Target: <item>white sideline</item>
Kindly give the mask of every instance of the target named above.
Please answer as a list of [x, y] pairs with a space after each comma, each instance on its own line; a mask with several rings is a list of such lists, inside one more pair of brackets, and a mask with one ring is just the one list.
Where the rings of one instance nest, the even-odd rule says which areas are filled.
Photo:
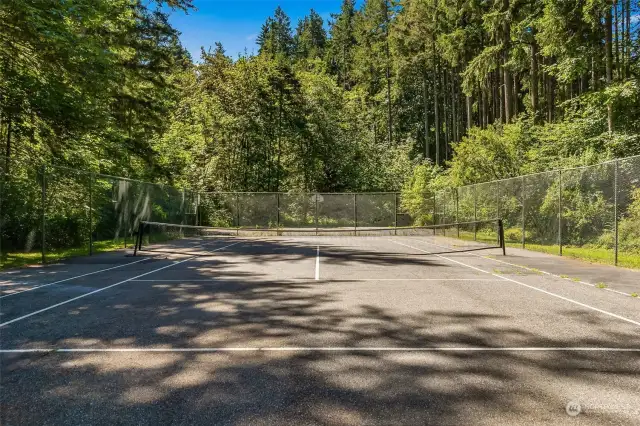
[[550, 292], [540, 288], [517, 281], [498, 274], [492, 273], [468, 264], [440, 255], [412, 246], [392, 240], [389, 240], [394, 243], [426, 253], [431, 254], [435, 256], [460, 265], [484, 273], [488, 274], [501, 279], [544, 293], [580, 306], [624, 321], [640, 327], [640, 322], [591, 306], [563, 296]]
[[164, 348], [58, 348], [0, 349], [0, 353], [110, 353], [156, 353], [189, 352], [209, 353], [220, 352], [640, 352], [640, 348], [596, 347], [448, 347], [443, 347], [228, 347], [196, 348], [174, 348], [170, 347]]
[[136, 261], [96, 271], [84, 274], [53, 282], [37, 286], [31, 288], [16, 292], [7, 294], [0, 296], [0, 299], [19, 294], [52, 285], [58, 284], [80, 278], [96, 274], [103, 272], [138, 263], [148, 259], [141, 259]]
[[[193, 256], [188, 258], [145, 273], [119, 282], [90, 292], [65, 301], [50, 306], [14, 319], [0, 324], [0, 328], [5, 326], [22, 320], [38, 314], [55, 308], [88, 296], [94, 294], [101, 292], [108, 289], [134, 280], [168, 268], [188, 261], [199, 256]], [[210, 251], [214, 252], [242, 243], [241, 241]]]
[[[467, 253], [476, 257], [490, 260], [511, 266], [521, 268], [533, 272], [538, 272], [542, 274], [565, 280], [568, 279], [556, 274], [541, 270], [536, 269], [529, 267], [512, 263], [502, 260], [498, 259], [488, 256], [483, 256], [473, 253]], [[603, 290], [619, 294], [628, 297], [632, 297], [630, 294], [613, 289], [609, 288], [604, 288]], [[436, 244], [428, 241], [422, 240], [417, 240], [423, 243], [434, 246], [444, 248], [448, 248], [448, 247]], [[574, 282], [596, 288], [595, 284], [590, 283], [580, 280], [581, 281], [576, 281], [570, 280]]]

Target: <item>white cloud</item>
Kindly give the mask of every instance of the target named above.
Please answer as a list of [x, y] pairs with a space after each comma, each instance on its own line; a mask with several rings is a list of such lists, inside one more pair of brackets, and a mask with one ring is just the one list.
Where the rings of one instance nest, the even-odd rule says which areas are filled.
[[248, 35], [246, 38], [247, 41], [252, 41], [256, 39], [257, 38], [257, 34], [250, 34], [252, 35]]

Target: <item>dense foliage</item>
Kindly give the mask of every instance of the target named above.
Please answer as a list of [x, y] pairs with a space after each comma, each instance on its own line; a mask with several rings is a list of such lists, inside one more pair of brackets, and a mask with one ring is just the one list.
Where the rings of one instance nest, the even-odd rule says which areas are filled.
[[[603, 159], [640, 153], [640, 116], [638, 2], [629, 0], [584, 0], [568, 2], [549, 0], [442, 1], [436, 0], [365, 0], [358, 9], [354, 0], [343, 0], [340, 11], [327, 23], [313, 10], [293, 27], [289, 17], [279, 6], [260, 29], [258, 54], [230, 58], [218, 42], [194, 63], [182, 47], [163, 10], [190, 10], [191, 0], [144, 2], [137, 0], [78, 0], [73, 2], [5, 0], [0, 7], [0, 137], [8, 171], [12, 160], [31, 158], [92, 170], [192, 186], [200, 190], [282, 191], [293, 190], [346, 191], [396, 190], [422, 176], [434, 177], [435, 188], [507, 177], [559, 166], [595, 163]], [[437, 173], [425, 173], [418, 164], [437, 165]]]

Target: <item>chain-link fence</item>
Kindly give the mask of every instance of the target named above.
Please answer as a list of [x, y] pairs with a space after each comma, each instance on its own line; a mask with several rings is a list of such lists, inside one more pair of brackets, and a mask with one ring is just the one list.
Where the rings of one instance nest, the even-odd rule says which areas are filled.
[[505, 225], [505, 239], [508, 245], [597, 262], [640, 268], [640, 155], [584, 167], [552, 171], [466, 186], [436, 193], [434, 197], [436, 207], [434, 211], [436, 224], [502, 218]]
[[9, 161], [4, 157], [0, 157], [0, 268], [40, 262], [54, 261], [66, 257], [85, 255], [132, 246], [134, 239], [133, 234], [139, 222], [145, 220], [161, 221], [180, 224], [196, 224], [197, 194], [164, 185], [151, 184], [125, 178], [86, 172], [64, 167], [37, 164], [22, 159]]
[[[240, 228], [349, 228], [358, 229], [449, 224], [504, 219], [506, 244], [556, 254], [566, 255], [592, 261], [640, 268], [640, 155], [586, 167], [547, 172], [444, 190], [436, 193], [345, 193], [337, 194], [298, 192], [278, 193], [200, 193], [118, 177], [85, 172], [63, 167], [37, 164], [0, 157], [0, 260], [4, 266], [50, 260], [73, 255], [82, 255], [131, 246], [139, 221]], [[459, 237], [481, 241], [493, 241], [497, 236], [494, 230], [473, 226], [442, 228], [444, 233], [455, 232]]]

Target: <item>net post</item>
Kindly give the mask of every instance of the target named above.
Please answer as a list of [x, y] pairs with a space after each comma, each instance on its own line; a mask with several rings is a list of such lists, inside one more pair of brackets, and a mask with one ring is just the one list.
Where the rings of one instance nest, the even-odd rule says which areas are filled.
[[89, 255], [92, 256], [93, 254], [93, 223], [92, 219], [93, 213], [92, 209], [93, 203], [92, 191], [93, 183], [93, 173], [90, 173], [89, 176], [89, 231]]
[[504, 232], [504, 227], [503, 220], [499, 218], [498, 222], [498, 226], [500, 243], [501, 249], [502, 247], [503, 256], [506, 256], [506, 248]]
[[357, 193], [354, 193], [353, 196], [353, 202], [354, 208], [353, 206], [354, 222], [354, 236], [357, 236], [358, 219], [357, 212]]
[[618, 187], [619, 161], [617, 158], [614, 163], [614, 265], [617, 266], [618, 265], [619, 251], [619, 242], [618, 203], [619, 200]]
[[139, 227], [138, 225], [138, 230], [135, 243], [134, 246], [134, 251], [133, 256], [136, 257], [138, 252], [141, 248], [142, 241], [143, 227], [143, 222], [140, 222]]
[[41, 170], [41, 200], [42, 204], [41, 215], [41, 258], [42, 264], [46, 264], [46, 165], [44, 163]]
[[559, 202], [558, 211], [558, 233], [559, 255], [562, 256], [563, 254], [562, 228], [563, 199], [562, 194], [563, 183], [562, 180], [562, 170], [559, 170], [559, 179], [558, 204]]

